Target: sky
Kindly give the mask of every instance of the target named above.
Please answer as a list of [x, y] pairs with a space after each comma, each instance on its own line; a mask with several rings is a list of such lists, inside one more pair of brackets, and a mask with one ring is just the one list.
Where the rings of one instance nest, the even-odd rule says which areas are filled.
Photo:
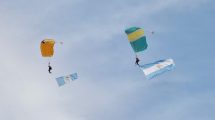
[[[214, 53], [215, 3], [213, 0], [120, 0], [72, 0], [0, 0], [0, 78], [1, 82], [0, 87], [0, 119], [3, 120], [214, 120], [215, 118], [215, 88], [214, 65], [215, 57]], [[142, 64], [153, 62], [162, 59], [170, 58], [174, 59], [176, 65], [174, 70], [150, 80], [146, 80], [144, 74], [138, 67], [134, 65], [135, 59], [135, 55], [128, 41], [124, 30], [133, 26], [144, 28], [149, 46], [147, 50], [139, 56]], [[47, 64], [49, 60], [41, 56], [40, 49], [40, 42], [46, 38], [53, 38], [58, 42], [55, 46], [55, 54], [51, 61], [53, 69], [53, 73], [49, 75]], [[58, 87], [55, 78], [61, 76], [70, 74], [77, 72], [79, 77], [78, 80], [66, 85], [62, 87]], [[153, 31], [156, 33], [151, 35], [149, 31]], [[63, 46], [58, 43], [63, 41]]]

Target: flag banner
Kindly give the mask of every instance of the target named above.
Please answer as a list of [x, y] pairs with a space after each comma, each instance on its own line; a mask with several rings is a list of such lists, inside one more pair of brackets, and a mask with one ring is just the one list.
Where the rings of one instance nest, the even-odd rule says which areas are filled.
[[56, 80], [59, 86], [62, 86], [71, 82], [77, 79], [78, 79], [78, 77], [77, 73], [74, 73], [69, 75], [63, 76], [56, 78]]
[[160, 60], [153, 63], [146, 64], [144, 65], [140, 65], [141, 70], [143, 71], [147, 79], [151, 79], [154, 78], [154, 77], [164, 73], [173, 69], [175, 65], [174, 61], [172, 60], [174, 59], [167, 59], [163, 60]]

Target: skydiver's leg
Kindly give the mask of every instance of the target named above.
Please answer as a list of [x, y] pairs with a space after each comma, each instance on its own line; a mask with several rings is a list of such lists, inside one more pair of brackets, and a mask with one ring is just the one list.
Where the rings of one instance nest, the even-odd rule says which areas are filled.
[[50, 74], [52, 69], [50, 65], [48, 70]]

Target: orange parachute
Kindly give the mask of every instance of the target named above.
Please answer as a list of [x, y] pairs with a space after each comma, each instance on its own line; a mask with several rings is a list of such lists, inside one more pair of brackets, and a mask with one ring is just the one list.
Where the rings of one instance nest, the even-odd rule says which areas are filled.
[[[54, 47], [55, 43], [54, 39], [43, 39], [45, 40], [41, 41], [40, 47], [41, 51], [41, 55], [44, 57], [48, 57], [51, 58], [54, 54]], [[51, 73], [52, 67], [50, 66], [50, 62], [49, 60], [48, 66], [49, 70], [48, 68], [49, 73]]]
[[43, 57], [52, 57], [54, 54], [54, 46], [55, 42], [54, 39], [43, 39], [45, 40], [41, 41], [40, 50], [41, 48], [41, 53]]

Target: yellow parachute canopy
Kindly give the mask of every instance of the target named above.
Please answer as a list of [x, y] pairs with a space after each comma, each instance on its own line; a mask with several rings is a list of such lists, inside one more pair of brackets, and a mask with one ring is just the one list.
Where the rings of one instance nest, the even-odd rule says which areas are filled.
[[55, 42], [54, 39], [44, 39], [41, 43], [40, 47], [42, 56], [45, 57], [52, 57], [54, 53], [54, 46]]

